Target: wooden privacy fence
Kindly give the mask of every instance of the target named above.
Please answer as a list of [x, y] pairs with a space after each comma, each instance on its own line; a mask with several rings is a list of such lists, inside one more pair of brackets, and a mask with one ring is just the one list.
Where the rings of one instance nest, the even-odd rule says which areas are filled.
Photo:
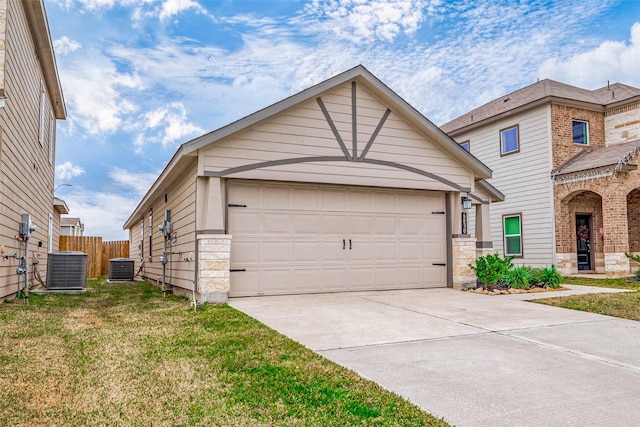
[[59, 251], [80, 251], [88, 254], [87, 277], [92, 278], [96, 278], [108, 274], [109, 260], [115, 258], [129, 258], [129, 241], [114, 241], [102, 242], [102, 237], [86, 236], [65, 236], [61, 235], [59, 241]]

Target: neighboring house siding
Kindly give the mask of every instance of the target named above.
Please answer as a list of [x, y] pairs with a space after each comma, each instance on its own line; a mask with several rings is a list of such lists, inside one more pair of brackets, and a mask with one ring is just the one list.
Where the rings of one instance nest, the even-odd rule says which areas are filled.
[[[204, 149], [203, 172], [224, 170], [228, 168], [275, 160], [321, 156], [345, 156], [342, 151], [317, 101], [311, 100], [256, 125], [245, 131], [220, 141]], [[346, 161], [338, 162], [299, 163], [251, 170], [233, 174], [233, 178], [261, 179], [339, 184], [427, 189], [448, 191], [452, 188], [430, 178], [407, 171], [381, 165]], [[473, 184], [468, 171], [405, 121], [392, 112], [388, 117], [365, 158], [395, 162], [402, 162], [412, 167], [427, 171], [464, 187], [472, 188]], [[320, 96], [348, 151], [352, 154], [353, 142], [351, 94], [352, 86], [346, 83]], [[386, 111], [386, 107], [359, 84], [356, 89], [357, 151], [360, 155]], [[268, 150], [260, 148], [268, 144]]]
[[[35, 254], [40, 253], [38, 268], [44, 280], [47, 259], [49, 214], [59, 217], [54, 213], [52, 192], [54, 176], [54, 165], [49, 162], [48, 142], [41, 146], [38, 140], [40, 125], [40, 100], [43, 77], [27, 24], [22, 2], [15, 0], [9, 0], [7, 6], [5, 53], [4, 90], [7, 98], [5, 107], [0, 110], [1, 145], [0, 164], [0, 245], [4, 246], [6, 254], [10, 255], [18, 251], [18, 243], [15, 238], [22, 213], [29, 213], [36, 228], [30, 240], [30, 253]], [[11, 259], [0, 262], [0, 298], [15, 293], [17, 289], [16, 260]], [[45, 141], [52, 141], [55, 135], [50, 135], [49, 117], [53, 106], [45, 90]], [[58, 249], [57, 240], [53, 246]], [[33, 258], [28, 260], [30, 266]]]
[[[605, 132], [603, 119], [604, 113], [586, 110], [578, 108], [552, 104], [551, 107], [551, 114], [553, 157], [553, 168], [555, 169], [585, 149], [603, 148], [605, 145]], [[583, 145], [573, 144], [572, 123], [575, 120], [588, 122], [589, 144]]]
[[[552, 246], [554, 237], [553, 228], [553, 212], [550, 177], [550, 152], [549, 129], [550, 109], [548, 105], [530, 110], [456, 136], [457, 141], [471, 141], [471, 153], [493, 170], [493, 178], [488, 181], [505, 195], [505, 202], [491, 204], [491, 229], [494, 249], [504, 256], [502, 221], [503, 215], [522, 214], [523, 257], [515, 259], [515, 263], [536, 266], [550, 266], [553, 262]], [[500, 130], [515, 125], [519, 126], [520, 152], [501, 157], [500, 142]], [[469, 211], [470, 232], [475, 232], [475, 208]]]
[[612, 109], [606, 112], [604, 122], [607, 146], [636, 140], [640, 139], [640, 102], [635, 102], [630, 104]]
[[[191, 289], [195, 278], [195, 263], [184, 261], [195, 249], [196, 189], [196, 166], [195, 162], [190, 167], [165, 189], [160, 191], [157, 198], [144, 211], [130, 230], [130, 258], [134, 259], [136, 272], [140, 269], [141, 256], [140, 251], [140, 222], [144, 219], [144, 274], [146, 278], [155, 281], [162, 278], [162, 269], [161, 258], [163, 251], [164, 238], [158, 227], [163, 223], [166, 209], [171, 210], [171, 219], [177, 238], [177, 243], [166, 249], [182, 254], [171, 255], [168, 259], [172, 261], [166, 265], [166, 280], [168, 284], [187, 289]], [[152, 256], [149, 258], [149, 227], [148, 220], [149, 208], [153, 208], [153, 232], [152, 239], [153, 247]], [[163, 199], [166, 193], [167, 202]]]

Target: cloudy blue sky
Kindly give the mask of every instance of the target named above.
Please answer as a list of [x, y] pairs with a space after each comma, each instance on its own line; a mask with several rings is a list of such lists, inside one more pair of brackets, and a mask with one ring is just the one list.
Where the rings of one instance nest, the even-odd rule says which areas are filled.
[[481, 1], [407, 0], [263, 0], [45, 0], [46, 7], [68, 114], [67, 120], [58, 122], [56, 185], [69, 183], [55, 192], [85, 224], [85, 234], [102, 236], [106, 240], [127, 239], [121, 226], [181, 143], [220, 127], [361, 63], [438, 126], [477, 106], [545, 77], [593, 90], [612, 81], [640, 87], [640, 0]]

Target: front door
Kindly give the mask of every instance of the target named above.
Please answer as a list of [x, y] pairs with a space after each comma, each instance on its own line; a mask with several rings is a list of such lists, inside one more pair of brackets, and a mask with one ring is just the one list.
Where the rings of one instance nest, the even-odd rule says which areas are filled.
[[576, 231], [577, 253], [577, 259], [578, 271], [592, 270], [591, 261], [591, 249], [590, 244], [591, 230], [590, 232], [591, 215], [577, 214], [576, 217]]

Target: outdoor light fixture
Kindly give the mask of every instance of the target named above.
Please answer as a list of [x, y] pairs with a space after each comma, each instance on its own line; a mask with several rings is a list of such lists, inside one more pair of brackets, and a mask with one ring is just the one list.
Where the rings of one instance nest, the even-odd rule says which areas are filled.
[[463, 204], [463, 209], [471, 209], [472, 207], [472, 199], [466, 196], [462, 196], [461, 198], [462, 206]]

